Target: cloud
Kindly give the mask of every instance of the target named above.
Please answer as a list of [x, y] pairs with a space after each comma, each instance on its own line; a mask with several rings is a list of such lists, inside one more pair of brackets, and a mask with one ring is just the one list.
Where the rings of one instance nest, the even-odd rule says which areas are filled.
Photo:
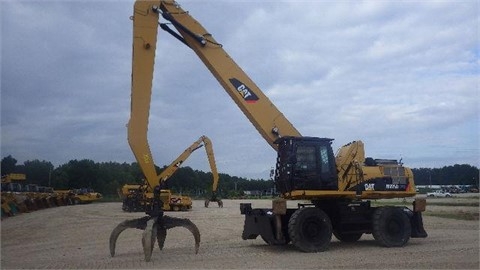
[[[351, 1], [262, 1], [186, 1], [180, 2], [214, 37], [303, 135], [335, 138], [334, 148], [357, 139], [364, 140], [367, 155], [384, 158], [401, 158], [409, 166], [440, 166], [463, 163], [479, 166], [479, 56], [478, 1], [423, 1], [405, 2]], [[134, 162], [126, 140], [126, 124], [129, 119], [132, 28], [133, 1], [8, 1], [1, 3], [2, 44], [1, 59], [1, 147], [2, 157], [10, 154], [18, 160], [45, 159], [59, 165], [74, 159], [88, 158], [97, 161]], [[192, 51], [163, 31], [159, 31], [149, 131], [149, 139], [155, 160], [160, 166], [168, 164], [203, 133], [212, 139], [219, 171], [241, 176], [267, 178], [275, 160], [275, 154]], [[204, 154], [195, 154], [184, 164], [197, 169], [210, 170]]]

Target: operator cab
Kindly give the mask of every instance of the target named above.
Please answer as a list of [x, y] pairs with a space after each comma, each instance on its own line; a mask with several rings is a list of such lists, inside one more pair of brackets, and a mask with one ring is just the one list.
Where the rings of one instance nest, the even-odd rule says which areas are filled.
[[275, 182], [277, 190], [283, 194], [289, 192], [296, 190], [338, 190], [337, 174], [334, 154], [331, 146], [333, 139], [313, 137], [295, 137], [287, 136], [277, 139], [275, 143], [278, 144], [278, 152], [275, 177]]

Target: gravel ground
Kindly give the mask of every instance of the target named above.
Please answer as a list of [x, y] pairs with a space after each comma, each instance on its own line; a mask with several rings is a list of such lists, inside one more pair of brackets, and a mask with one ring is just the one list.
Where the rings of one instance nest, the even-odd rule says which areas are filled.
[[[430, 237], [423, 239], [411, 239], [404, 248], [386, 248], [378, 246], [371, 235], [364, 235], [357, 243], [341, 243], [334, 238], [328, 251], [321, 253], [303, 253], [296, 250], [292, 245], [282, 246], [268, 246], [259, 238], [255, 240], [242, 241], [243, 217], [239, 211], [240, 200], [224, 200], [224, 208], [219, 208], [213, 204], [208, 208], [203, 208], [203, 201], [194, 201], [193, 210], [188, 212], [169, 212], [167, 215], [190, 218], [199, 228], [202, 236], [199, 254], [194, 254], [194, 238], [185, 228], [174, 228], [168, 232], [164, 250], [155, 248], [150, 262], [145, 262], [141, 245], [141, 231], [132, 229], [124, 231], [118, 239], [115, 258], [109, 255], [108, 241], [111, 230], [123, 220], [143, 216], [143, 213], [126, 213], [122, 211], [120, 203], [99, 203], [87, 205], [66, 206], [42, 210], [5, 219], [1, 223], [1, 269], [27, 268], [58, 269], [148, 269], [156, 268], [171, 269], [321, 269], [344, 268], [381, 269], [390, 268], [403, 269], [407, 268], [450, 269], [479, 269], [479, 221], [457, 220], [424, 215], [424, 226]], [[445, 211], [478, 211], [478, 207], [442, 206]], [[271, 200], [253, 200], [253, 207], [270, 207]], [[435, 206], [436, 211], [443, 211], [440, 206]], [[294, 206], [294, 202], [289, 202], [289, 206]], [[436, 201], [449, 199], [434, 199]]]

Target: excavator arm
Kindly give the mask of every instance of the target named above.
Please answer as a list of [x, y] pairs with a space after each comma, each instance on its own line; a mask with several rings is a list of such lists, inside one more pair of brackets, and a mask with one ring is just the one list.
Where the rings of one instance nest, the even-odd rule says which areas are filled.
[[[277, 138], [284, 136], [301, 136], [297, 130], [265, 95], [241, 68], [235, 62], [215, 39], [192, 17], [175, 2], [176, 1], [136, 1], [134, 9], [134, 30], [133, 59], [134, 64], [132, 90], [132, 97], [137, 94], [143, 104], [142, 109], [148, 108], [146, 103], [150, 101], [153, 64], [159, 19], [161, 16], [174, 26], [176, 31], [168, 27], [168, 24], [159, 24], [162, 29], [172, 34], [195, 52], [254, 126], [262, 136], [275, 150], [278, 146], [274, 143]], [[138, 143], [132, 148], [137, 158], [147, 167], [146, 163], [151, 160], [151, 155], [144, 143]], [[148, 117], [148, 111], [140, 113], [139, 117]], [[145, 142], [147, 138], [138, 138]], [[143, 118], [142, 123], [147, 122]], [[140, 149], [135, 152], [134, 148]], [[145, 130], [146, 126], [141, 127]]]
[[[206, 140], [210, 140], [205, 136], [201, 136], [201, 137], [186, 149], [164, 170], [159, 174], [160, 183], [164, 182], [170, 178], [178, 169], [187, 158], [195, 151], [200, 148], [204, 146], [203, 142]], [[216, 172], [216, 168], [215, 166], [215, 170]]]
[[217, 169], [211, 140], [207, 136], [203, 135], [196, 141], [186, 149], [185, 149], [183, 153], [174, 160], [159, 176], [160, 184], [164, 182], [170, 178], [178, 169], [187, 158], [195, 151], [200, 148], [204, 146], [207, 156], [211, 170], [213, 178], [212, 191], [213, 193], [212, 198], [215, 198], [218, 185], [219, 177]]
[[212, 192], [215, 193], [217, 192], [219, 177], [218, 172], [216, 166], [215, 160], [212, 143], [211, 141], [208, 137], [204, 136], [203, 137], [203, 141], [205, 148], [207, 156], [211, 170], [213, 177], [212, 188]]
[[[219, 177], [218, 172], [216, 166], [212, 143], [210, 139], [207, 136], [203, 135], [196, 141], [191, 145], [180, 155], [164, 170], [160, 173], [159, 178], [159, 183], [160, 185], [169, 179], [180, 167], [183, 163], [193, 152], [202, 147], [205, 147], [205, 149], [211, 170], [213, 178], [212, 189], [212, 194], [210, 198], [205, 200], [205, 206], [208, 207], [209, 202], [213, 201], [218, 203], [219, 207], [223, 207], [223, 202], [218, 198], [216, 193], [218, 185]], [[152, 188], [150, 186], [150, 191]]]
[[218, 181], [218, 175], [214, 159], [210, 138], [203, 136], [188, 148], [171, 165], [159, 175], [157, 175], [147, 136], [149, 114], [150, 108], [153, 76], [159, 14], [159, 5], [173, 5], [173, 2], [166, 3], [155, 1], [137, 1], [134, 6], [134, 14], [131, 19], [133, 20], [133, 39], [132, 74], [131, 97], [131, 113], [128, 128], [128, 141], [132, 151], [145, 176], [147, 182], [150, 190], [154, 187], [169, 178], [178, 168], [176, 164], [180, 165], [193, 151], [200, 147], [202, 142], [206, 147], [208, 158], [214, 179], [212, 192], [216, 192]]
[[128, 125], [128, 142], [135, 157], [147, 181], [151, 187], [155, 186], [159, 184], [159, 177], [156, 172], [155, 165], [148, 142], [147, 135], [153, 76], [153, 71], [156, 47], [157, 25], [158, 20], [155, 13], [150, 9], [142, 7], [148, 2], [137, 2], [134, 8], [133, 25], [133, 45], [132, 68], [131, 95], [131, 113]]
[[217, 202], [217, 203], [219, 207], [223, 207], [223, 203], [221, 199], [219, 198], [217, 193], [219, 178], [218, 172], [216, 166], [213, 149], [211, 141], [208, 137], [204, 136], [203, 140], [209, 163], [213, 177], [212, 188], [212, 193], [210, 197], [211, 198], [206, 199], [205, 202], [205, 207], [208, 207], [209, 203], [212, 202]]
[[133, 26], [133, 42], [131, 98], [131, 110], [130, 119], [128, 125], [128, 141], [132, 151], [146, 178], [149, 188], [151, 189], [167, 179], [175, 172], [183, 161], [194, 151], [202, 146], [202, 142], [206, 146], [208, 158], [214, 177], [213, 190], [216, 191], [216, 187], [218, 183], [218, 175], [214, 159], [213, 151], [210, 139], [205, 136], [201, 137], [188, 148], [165, 170], [159, 175], [157, 175], [147, 136], [151, 97], [155, 55], [157, 38], [158, 20], [156, 1], [137, 1], [134, 7]]
[[[219, 177], [215, 161], [212, 143], [210, 139], [204, 135], [194, 142], [187, 148], [158, 175], [159, 181], [157, 184], [153, 185], [146, 180], [140, 185], [125, 185], [122, 189], [120, 197], [129, 199], [124, 201], [122, 208], [126, 211], [146, 210], [145, 207], [137, 207], [143, 205], [147, 206], [152, 203], [154, 196], [153, 192], [156, 187], [160, 188], [161, 192], [171, 194], [170, 190], [163, 185], [169, 179], [170, 179], [181, 166], [189, 157], [193, 152], [200, 148], [205, 147], [205, 149], [211, 170], [212, 174], [212, 193], [209, 199], [205, 201], [207, 208], [209, 202], [213, 201], [218, 203], [221, 208], [223, 205], [222, 201], [217, 196], [217, 192]], [[165, 209], [165, 205], [169, 203], [168, 198], [161, 198]]]

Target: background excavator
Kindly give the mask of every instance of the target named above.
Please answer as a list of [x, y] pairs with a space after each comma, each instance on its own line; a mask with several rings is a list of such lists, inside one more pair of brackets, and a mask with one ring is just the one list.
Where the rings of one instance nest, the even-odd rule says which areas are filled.
[[[388, 247], [404, 246], [411, 237], [427, 237], [423, 224], [421, 212], [425, 210], [425, 199], [415, 199], [412, 210], [406, 207], [383, 206], [375, 207], [370, 204], [373, 199], [414, 197], [416, 193], [412, 170], [395, 160], [366, 158], [362, 141], [354, 141], [341, 147], [335, 155], [331, 146], [333, 139], [327, 138], [302, 136], [299, 132], [234, 61], [208, 31], [175, 1], [161, 1], [136, 1], [134, 6], [133, 29], [132, 111], [139, 110], [143, 116], [140, 121], [133, 121], [133, 113], [129, 125], [129, 140], [131, 147], [149, 182], [158, 183], [150, 153], [145, 132], [136, 135], [135, 131], [146, 130], [150, 103], [158, 25], [194, 51], [265, 140], [278, 153], [274, 181], [276, 188], [281, 194], [281, 198], [272, 201], [272, 208], [252, 208], [250, 203], [240, 204], [240, 211], [245, 217], [242, 239], [254, 239], [260, 236], [269, 245], [284, 245], [290, 243], [303, 252], [316, 252], [328, 249], [332, 235], [345, 242], [355, 242], [364, 234], [371, 234], [380, 245]], [[306, 200], [310, 203], [299, 203], [297, 208], [287, 208], [286, 200]], [[158, 217], [162, 210], [147, 212], [155, 220], [153, 225], [163, 222]], [[159, 23], [160, 16], [168, 23]]]
[[[206, 151], [213, 178], [212, 189], [212, 195], [204, 201], [207, 208], [210, 202], [217, 202], [219, 207], [223, 207], [223, 203], [217, 194], [217, 192], [219, 177], [216, 166], [212, 144], [210, 139], [206, 136], [202, 136], [186, 149], [168, 166], [160, 173], [160, 184], [166, 183], [168, 179], [172, 176], [189, 156], [196, 150], [204, 146]], [[153, 188], [149, 184], [147, 180], [142, 185], [136, 184], [127, 184], [122, 187], [121, 192], [121, 196], [123, 199], [122, 210], [130, 212], [145, 211], [148, 206], [152, 204], [153, 196]], [[185, 196], [174, 194], [165, 185], [161, 185], [160, 198], [163, 204], [163, 211], [185, 211], [192, 208], [192, 200], [189, 196]]]

